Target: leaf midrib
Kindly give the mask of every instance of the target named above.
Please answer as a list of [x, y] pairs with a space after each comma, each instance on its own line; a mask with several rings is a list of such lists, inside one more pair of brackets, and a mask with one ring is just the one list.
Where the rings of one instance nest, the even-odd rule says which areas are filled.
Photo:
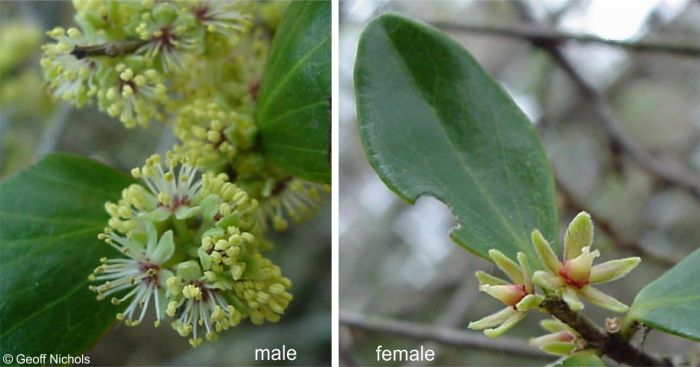
[[[456, 144], [451, 138], [445, 127], [442, 123], [443, 120], [437, 112], [435, 107], [425, 95], [426, 91], [421, 88], [419, 88], [413, 75], [405, 60], [402, 56], [386, 28], [382, 27], [385, 32], [386, 37], [398, 58], [403, 68], [414, 82], [413, 84], [423, 97], [430, 110], [437, 121], [442, 122], [437, 124], [440, 128], [441, 132], [447, 137], [447, 140], [456, 151], [461, 151]], [[513, 228], [506, 219], [503, 214], [494, 203], [492, 197], [485, 192], [484, 189], [478, 180], [477, 180], [468, 164], [460, 154], [457, 154], [457, 159], [464, 168], [466, 172], [480, 192], [486, 200], [488, 204], [497, 215], [497, 216], [509, 231], [515, 238], [521, 240], [515, 245], [519, 248], [522, 248], [521, 243], [528, 243], [522, 237], [515, 232]]]

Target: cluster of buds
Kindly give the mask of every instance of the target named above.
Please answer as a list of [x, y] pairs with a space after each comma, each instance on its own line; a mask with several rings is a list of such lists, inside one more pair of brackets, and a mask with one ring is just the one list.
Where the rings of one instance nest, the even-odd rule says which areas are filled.
[[[47, 33], [55, 42], [44, 45], [44, 53], [41, 63], [50, 88], [55, 96], [80, 106], [90, 102], [96, 96], [100, 110], [121, 120], [127, 127], [142, 126], [153, 120], [165, 121], [164, 113], [177, 114], [177, 107], [190, 103], [187, 86], [191, 84], [191, 74], [181, 72], [196, 63], [209, 71], [208, 66], [230, 63], [230, 57], [236, 50], [241, 37], [250, 34], [255, 13], [255, 4], [244, 1], [210, 1], [164, 2], [142, 1], [124, 2], [108, 0], [104, 1], [75, 1], [77, 27], [66, 29], [58, 27]], [[218, 93], [216, 79], [204, 84], [197, 82], [197, 88], [206, 88], [211, 96]], [[247, 76], [234, 76], [233, 79], [246, 79]], [[221, 48], [228, 52], [212, 52]], [[179, 103], [170, 103], [174, 99], [180, 99]]]
[[111, 217], [107, 229], [99, 236], [126, 257], [103, 259], [89, 279], [104, 283], [90, 288], [102, 299], [113, 294], [126, 292], [119, 298], [111, 298], [116, 305], [129, 301], [125, 311], [116, 316], [128, 325], [138, 325], [143, 319], [152, 302], [156, 313], [156, 327], [166, 317], [173, 318], [172, 326], [194, 346], [200, 345], [203, 335], [209, 340], [215, 340], [219, 332], [234, 326], [247, 317], [257, 324], [266, 321], [277, 322], [293, 297], [288, 291], [292, 282], [283, 276], [279, 268], [261, 254], [260, 248], [264, 241], [258, 219], [259, 203], [239, 187], [229, 181], [226, 174], [200, 173], [191, 162], [181, 161], [176, 155], [170, 154], [164, 166], [160, 156], [151, 156], [143, 167], [132, 170], [132, 175], [142, 181], [123, 190], [121, 199], [116, 203], [107, 203], [106, 208]]
[[272, 40], [287, 2], [219, 1], [215, 0], [163, 1], [74, 0], [76, 28], [57, 27], [47, 33], [54, 41], [43, 46], [42, 67], [52, 95], [79, 107], [91, 104], [129, 128], [144, 127], [153, 122], [169, 124], [178, 140], [164, 160], [156, 154], [130, 173], [142, 182], [125, 188], [119, 201], [104, 205], [111, 218], [101, 238], [124, 255], [120, 258], [103, 259], [90, 278], [102, 284], [91, 286], [101, 300], [111, 295], [113, 304], [130, 303], [117, 317], [132, 326], [141, 322], [153, 302], [158, 324], [170, 317], [174, 328], [195, 346], [248, 318], [255, 324], [278, 321], [293, 297], [288, 291], [291, 284], [278, 267], [261, 253], [272, 246], [263, 236], [267, 228], [286, 229], [290, 221], [299, 222], [315, 212], [329, 186], [300, 180], [274, 166], [261, 151], [257, 127], [253, 114], [263, 70]]
[[75, 1], [77, 27], [66, 29], [59, 27], [47, 32], [55, 42], [44, 45], [42, 62], [45, 77], [54, 96], [80, 106], [96, 101], [99, 109], [120, 120], [129, 128], [145, 126], [154, 121], [170, 123], [179, 142], [170, 150], [184, 160], [196, 160], [200, 169], [217, 173], [225, 172], [261, 204], [261, 222], [279, 230], [287, 228], [289, 221], [298, 222], [314, 213], [328, 187], [292, 178], [271, 165], [256, 145], [258, 129], [253, 116], [260, 81], [273, 36], [286, 2], [221, 1], [203, 0], [166, 2], [140, 1], [123, 2], [114, 0], [94, 1]]
[[[518, 264], [496, 249], [488, 252], [492, 261], [510, 278], [509, 282], [480, 271], [476, 273], [480, 284], [479, 289], [497, 299], [508, 307], [469, 324], [469, 328], [476, 330], [484, 330], [485, 335], [493, 337], [501, 335], [524, 318], [528, 310], [535, 309], [547, 312], [539, 306], [547, 296], [561, 298], [573, 312], [584, 308], [581, 297], [592, 303], [615, 312], [626, 312], [628, 307], [623, 303], [591, 286], [616, 280], [627, 274], [640, 263], [640, 258], [634, 257], [608, 261], [594, 266], [592, 261], [601, 254], [597, 250], [591, 251], [593, 236], [593, 223], [588, 213], [582, 211], [573, 219], [568, 228], [564, 239], [563, 262], [558, 259], [551, 246], [537, 229], [532, 232], [532, 242], [536, 253], [545, 270], [530, 272], [525, 254], [517, 253]], [[567, 355], [585, 347], [585, 341], [571, 328], [556, 320], [547, 320], [541, 325], [551, 333], [532, 340], [531, 343], [552, 354]], [[534, 286], [539, 286], [544, 293], [539, 294]]]

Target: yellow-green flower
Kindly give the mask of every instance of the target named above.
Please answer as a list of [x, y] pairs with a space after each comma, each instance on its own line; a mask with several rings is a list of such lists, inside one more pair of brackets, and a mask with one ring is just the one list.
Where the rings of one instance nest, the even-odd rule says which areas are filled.
[[147, 126], [151, 120], [162, 120], [164, 116], [161, 110], [161, 105], [167, 98], [167, 90], [162, 81], [161, 75], [154, 69], [139, 71], [135, 68], [140, 66], [137, 58], [131, 58], [134, 69], [125, 64], [117, 64], [113, 72], [107, 72], [101, 83], [102, 87], [97, 93], [98, 107], [103, 111], [107, 112], [110, 116], [119, 118], [128, 129], [137, 126]]
[[560, 321], [555, 319], [545, 319], [540, 322], [541, 327], [550, 332], [542, 336], [530, 339], [530, 345], [535, 346], [544, 352], [550, 354], [562, 356], [570, 355], [572, 352], [585, 348], [585, 342], [576, 331]]
[[57, 27], [46, 34], [57, 42], [43, 45], [43, 54], [41, 62], [45, 77], [49, 82], [49, 88], [55, 97], [71, 102], [80, 107], [89, 102], [91, 97], [97, 93], [98, 89], [95, 78], [98, 65], [94, 60], [76, 58], [72, 53], [76, 46], [83, 46], [99, 41], [99, 37], [89, 37], [84, 35], [76, 28], [65, 29], [61, 27]]
[[[174, 274], [162, 266], [171, 258], [175, 250], [172, 231], [168, 231], [159, 237], [154, 224], [148, 223], [146, 236], [135, 236], [128, 238], [120, 235], [108, 228], [98, 237], [129, 258], [101, 259], [102, 264], [94, 270], [94, 274], [88, 278], [92, 281], [105, 281], [101, 286], [90, 286], [91, 290], [98, 293], [97, 299], [101, 300], [114, 293], [129, 289], [130, 291], [120, 298], [112, 298], [112, 304], [118, 304], [132, 298], [131, 302], [124, 312], [117, 314], [117, 318], [125, 321], [126, 325], [133, 326], [138, 325], [143, 319], [148, 309], [149, 304], [153, 301], [156, 314], [156, 327], [162, 318], [161, 311], [164, 307], [164, 288], [166, 280]], [[136, 313], [137, 308], [141, 309], [141, 313]]]
[[469, 328], [473, 330], [484, 330], [484, 334], [490, 337], [499, 336], [506, 332], [523, 319], [529, 309], [538, 307], [543, 297], [535, 294], [534, 285], [532, 281], [528, 262], [525, 254], [520, 252], [517, 254], [518, 264], [511, 260], [500, 251], [493, 249], [488, 252], [494, 263], [510, 278], [512, 283], [481, 271], [475, 272], [479, 282], [479, 289], [497, 299], [507, 306], [501, 310], [469, 324]]
[[538, 230], [532, 232], [532, 241], [539, 259], [545, 266], [548, 271], [536, 271], [533, 276], [533, 281], [540, 286], [561, 296], [572, 310], [577, 311], [585, 308], [579, 296], [595, 304], [615, 312], [626, 312], [628, 308], [625, 304], [595, 288], [591, 285], [604, 283], [619, 279], [636, 267], [642, 260], [638, 257], [632, 257], [609, 261], [593, 266], [593, 260], [600, 255], [599, 250], [591, 251], [593, 236], [593, 224], [589, 214], [581, 211], [572, 221], [567, 230], [564, 241], [563, 262], [558, 259], [550, 245]]
[[323, 199], [323, 194], [330, 192], [330, 185], [319, 184], [292, 177], [283, 178], [276, 180], [271, 179], [267, 182], [273, 184], [271, 188], [266, 187], [262, 194], [263, 198], [260, 213], [260, 221], [265, 228], [270, 223], [275, 230], [281, 231], [287, 229], [289, 224], [290, 219], [297, 224], [310, 217], [315, 213]]
[[168, 296], [170, 300], [166, 310], [167, 315], [176, 319], [171, 325], [182, 337], [191, 336], [189, 343], [195, 347], [201, 344], [202, 340], [199, 328], [203, 327], [207, 340], [216, 340], [219, 332], [237, 325], [242, 320], [242, 314], [230, 303], [231, 280], [209, 271], [202, 273], [200, 266], [196, 261], [191, 260], [178, 264], [176, 275], [167, 279]]

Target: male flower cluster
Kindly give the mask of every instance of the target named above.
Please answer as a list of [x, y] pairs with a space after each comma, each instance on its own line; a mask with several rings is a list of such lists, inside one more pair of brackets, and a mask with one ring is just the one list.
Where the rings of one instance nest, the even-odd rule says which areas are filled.
[[[151, 121], [165, 121], [165, 114], [175, 114], [177, 107], [189, 103], [183, 89], [192, 78], [191, 74], [183, 72], [184, 68], [196, 62], [206, 65], [225, 64], [242, 36], [249, 33], [254, 15], [254, 4], [246, 1], [187, 1], [165, 2], [143, 1], [77, 1], [73, 2], [77, 11], [75, 19], [78, 26], [67, 30], [59, 26], [47, 33], [56, 42], [43, 45], [44, 54], [41, 63], [51, 90], [55, 96], [81, 107], [96, 97], [99, 109], [121, 120], [127, 127], [144, 126]], [[213, 79], [206, 87], [216, 89]], [[229, 52], [211, 52], [215, 49], [223, 49]], [[179, 99], [180, 103], [172, 103], [170, 99]]]
[[280, 268], [261, 253], [271, 245], [263, 238], [267, 228], [286, 229], [290, 221], [299, 222], [315, 212], [329, 186], [303, 181], [272, 165], [261, 151], [257, 126], [253, 117], [259, 85], [271, 41], [287, 2], [219, 1], [214, 0], [160, 1], [74, 0], [76, 28], [55, 28], [47, 33], [54, 41], [43, 46], [42, 69], [53, 96], [79, 106], [95, 103], [98, 109], [122, 122], [127, 128], [144, 127], [153, 122], [166, 123], [178, 140], [169, 152], [164, 163], [158, 154], [147, 159], [145, 165], [130, 172], [142, 182], [125, 188], [119, 201], [104, 205], [111, 218], [101, 238], [123, 255], [119, 258], [103, 259], [90, 278], [100, 283], [91, 287], [101, 300], [110, 296], [114, 304], [128, 303], [118, 317], [130, 325], [141, 323], [149, 309], [156, 311], [156, 325], [169, 318], [172, 326], [195, 346], [248, 318], [255, 324], [278, 321], [291, 300], [291, 281], [283, 276]]
[[327, 187], [291, 177], [270, 164], [257, 146], [258, 132], [253, 116], [260, 81], [273, 35], [286, 2], [219, 1], [201, 0], [168, 2], [99, 0], [74, 0], [77, 27], [66, 29], [59, 27], [47, 33], [56, 41], [43, 46], [42, 67], [54, 96], [80, 106], [96, 101], [97, 107], [109, 115], [119, 119], [129, 128], [146, 126], [152, 121], [169, 122], [179, 142], [170, 150], [183, 159], [196, 160], [200, 169], [217, 173], [225, 172], [250, 195], [261, 203], [261, 223], [279, 230], [285, 229], [290, 221], [298, 222], [314, 213]]
[[173, 318], [172, 326], [194, 346], [200, 345], [203, 335], [209, 340], [215, 340], [219, 332], [237, 325], [241, 320], [249, 317], [255, 323], [278, 321], [292, 298], [288, 290], [291, 286], [290, 280], [284, 277], [278, 267], [260, 253], [260, 244], [264, 242], [258, 221], [258, 203], [239, 187], [228, 181], [227, 174], [199, 173], [192, 162], [184, 162], [171, 153], [164, 167], [158, 154], [150, 157], [144, 166], [133, 170], [131, 174], [144, 184], [134, 184], [124, 190], [118, 203], [107, 203], [106, 208], [111, 217], [107, 228], [100, 237], [125, 256], [117, 258], [103, 259], [89, 279], [104, 282], [91, 288], [101, 300], [113, 294], [124, 293], [121, 297], [111, 298], [114, 305], [129, 301], [125, 311], [118, 314], [116, 318], [125, 320], [127, 325], [137, 325], [142, 321], [152, 302], [156, 315], [156, 327], [166, 316]]

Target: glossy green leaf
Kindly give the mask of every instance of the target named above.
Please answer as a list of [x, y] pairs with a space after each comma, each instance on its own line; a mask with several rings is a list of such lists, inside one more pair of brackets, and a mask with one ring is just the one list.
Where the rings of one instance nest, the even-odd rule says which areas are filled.
[[557, 234], [554, 179], [541, 142], [533, 126], [509, 96], [462, 46], [436, 29], [396, 15], [386, 14], [371, 22], [362, 35], [359, 44], [354, 75], [360, 130], [368, 160], [387, 186], [407, 201], [413, 202], [422, 195], [434, 196], [449, 205], [460, 226], [451, 231], [451, 238], [479, 256], [486, 257], [489, 249], [497, 248], [515, 260], [516, 251], [525, 251], [533, 265], [538, 265], [530, 239], [530, 232], [537, 227], [552, 242]]
[[660, 277], [644, 287], [637, 295], [626, 318], [627, 322], [634, 320], [641, 322], [650, 327], [675, 335], [695, 340], [700, 341], [700, 248], [665, 273]]
[[292, 3], [286, 11], [272, 44], [271, 51], [262, 80], [259, 99], [256, 110], [256, 121], [260, 129], [262, 149], [271, 161], [295, 175], [313, 181], [326, 183], [330, 181], [331, 84], [331, 1], [298, 1]]
[[13, 354], [38, 355], [42, 353], [79, 353], [84, 351], [103, 335], [114, 321], [119, 308], [108, 302], [97, 302], [95, 293], [88, 290], [88, 276], [98, 264], [102, 256], [114, 256], [117, 252], [96, 237], [106, 224], [108, 217], [104, 209], [105, 201], [119, 199], [121, 190], [132, 182], [128, 176], [89, 159], [61, 154], [55, 154], [0, 183], [0, 291], [0, 351]]
[[605, 367], [605, 364], [599, 356], [594, 353], [590, 351], [580, 351], [566, 357], [564, 357], [549, 365], [551, 367]]

